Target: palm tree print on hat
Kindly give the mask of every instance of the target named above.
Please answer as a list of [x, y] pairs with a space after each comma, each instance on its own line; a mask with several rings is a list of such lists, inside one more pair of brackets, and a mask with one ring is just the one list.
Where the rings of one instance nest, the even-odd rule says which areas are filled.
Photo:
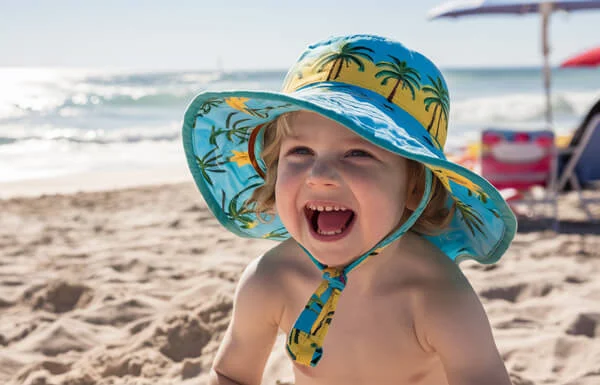
[[[448, 121], [449, 103], [449, 94], [440, 77], [437, 77], [435, 81], [431, 76], [427, 75], [430, 81], [432, 86], [427, 85], [422, 88], [425, 92], [433, 94], [433, 96], [429, 96], [424, 99], [425, 109], [428, 112], [431, 105], [435, 105], [430, 123], [427, 128], [431, 135], [437, 138], [439, 137], [440, 123], [443, 118], [446, 122]], [[434, 123], [437, 120], [435, 135], [432, 131]], [[444, 135], [443, 140], [437, 140], [440, 142], [445, 142], [445, 130]]]
[[217, 143], [217, 138], [222, 135], [226, 133], [226, 130], [222, 128], [218, 128], [214, 125], [212, 125], [210, 132], [209, 139], [209, 143], [213, 146], [218, 146]]
[[213, 182], [208, 173], [208, 172], [217, 173], [225, 173], [226, 169], [219, 167], [229, 162], [221, 159], [222, 155], [224, 155], [220, 153], [214, 156], [215, 151], [217, 151], [219, 147], [215, 147], [208, 152], [201, 158], [196, 155], [196, 162], [201, 171], [202, 175], [205, 180], [209, 185], [213, 186]]
[[230, 107], [236, 110], [258, 118], [265, 119], [269, 119], [269, 111], [273, 110], [290, 107], [292, 104], [288, 103], [276, 106], [267, 106], [263, 108], [250, 108], [245, 103], [251, 99], [244, 97], [229, 97], [225, 99], [225, 103]]
[[240, 228], [247, 229], [253, 229], [258, 223], [252, 208], [244, 202], [240, 202], [240, 196], [244, 193], [257, 187], [263, 184], [262, 182], [247, 186], [236, 194], [234, 196], [229, 202], [226, 210], [225, 203], [227, 200], [226, 194], [224, 190], [222, 190], [222, 209], [229, 219], [238, 223]]
[[239, 113], [236, 111], [229, 114], [225, 120], [226, 128], [224, 132], [228, 141], [232, 142], [234, 137], [239, 140], [238, 144], [240, 144], [248, 142], [250, 136], [250, 132], [253, 127], [252, 125], [241, 126], [240, 125], [252, 119], [247, 118], [243, 118], [231, 123], [232, 118]]
[[[488, 196], [481, 188], [470, 180], [449, 170], [428, 166], [449, 192], [453, 192], [450, 181], [462, 186], [468, 190], [470, 196], [474, 196], [484, 204], [488, 201]], [[474, 209], [471, 205], [457, 199], [453, 193], [450, 196], [454, 202], [456, 208], [461, 214], [464, 222], [474, 236], [476, 231], [487, 238], [485, 233], [482, 228], [484, 221], [479, 212]], [[497, 212], [491, 211], [496, 216], [497, 216]]]
[[286, 227], [281, 227], [277, 229], [263, 235], [263, 238], [273, 240], [281, 240], [286, 239], [289, 235], [289, 234], [285, 228]]
[[[213, 125], [211, 128], [209, 139], [209, 143], [214, 146], [217, 146], [217, 138], [223, 134], [229, 142], [233, 142], [235, 137], [238, 141], [238, 144], [242, 144], [249, 141], [250, 133], [255, 126], [256, 125], [241, 125], [244, 123], [252, 120], [249, 118], [243, 118], [232, 122], [233, 117], [237, 115], [240, 111], [230, 112], [225, 120], [225, 128], [218, 128]], [[244, 108], [244, 112], [248, 114], [248, 110], [254, 111], [251, 115], [255, 116], [259, 115], [264, 118], [269, 118], [269, 111], [288, 107], [292, 105], [290, 103], [277, 106], [268, 106], [262, 109], [252, 109]], [[238, 103], [236, 106], [242, 108]]]
[[252, 125], [246, 126], [239, 126], [241, 124], [252, 119], [247, 118], [241, 119], [231, 124], [232, 118], [239, 112], [235, 111], [228, 115], [225, 121], [225, 128], [220, 128], [216, 129], [213, 125], [209, 139], [210, 144], [217, 146], [216, 140], [218, 137], [224, 134], [228, 142], [233, 142], [235, 136], [238, 140], [238, 144], [242, 144], [248, 141], [250, 136], [250, 132], [253, 127]]
[[[344, 63], [348, 68], [351, 63], [355, 63], [358, 67], [358, 71], [364, 72], [365, 67], [360, 58], [365, 58], [372, 62], [373, 59], [367, 52], [373, 53], [374, 51], [370, 48], [363, 46], [356, 46], [350, 43], [345, 43], [338, 47], [337, 51], [332, 52], [318, 59], [314, 64], [317, 68], [317, 72], [322, 72], [326, 66], [332, 63], [327, 76], [327, 81], [338, 79]], [[337, 70], [333, 73], [337, 65]]]
[[467, 226], [471, 232], [473, 236], [476, 236], [476, 231], [482, 235], [485, 236], [482, 226], [484, 226], [484, 222], [478, 212], [474, 210], [471, 206], [457, 199], [453, 198], [457, 210], [461, 213], [463, 221]]
[[430, 168], [442, 182], [448, 191], [452, 192], [450, 181], [462, 186], [468, 190], [470, 196], [474, 196], [478, 198], [483, 204], [487, 203], [488, 198], [488, 194], [478, 185], [469, 179], [452, 171], [446, 169], [434, 168]]
[[376, 63], [377, 68], [378, 67], [386, 68], [374, 74], [376, 78], [383, 77], [380, 85], [386, 85], [390, 79], [397, 81], [387, 98], [388, 102], [392, 102], [399, 86], [402, 85], [401, 89], [409, 88], [413, 100], [415, 100], [415, 92], [421, 88], [420, 83], [421, 77], [417, 70], [408, 66], [406, 61], [402, 61], [395, 57], [388, 54], [392, 60], [391, 62], [385, 61]]
[[[197, 113], [196, 117], [202, 117], [210, 112], [212, 108], [219, 107], [223, 102], [224, 104], [224, 100], [219, 98], [209, 98], [203, 102], [200, 106], [199, 109], [200, 113]], [[195, 123], [194, 126], [195, 128]]]

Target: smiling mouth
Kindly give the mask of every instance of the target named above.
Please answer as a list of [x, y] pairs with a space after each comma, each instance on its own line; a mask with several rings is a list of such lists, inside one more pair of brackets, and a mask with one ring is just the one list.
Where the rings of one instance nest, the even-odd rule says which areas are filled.
[[349, 227], [355, 219], [355, 215], [354, 211], [348, 208], [340, 206], [325, 206], [307, 205], [305, 208], [305, 215], [313, 231], [320, 236], [333, 236], [343, 234]]

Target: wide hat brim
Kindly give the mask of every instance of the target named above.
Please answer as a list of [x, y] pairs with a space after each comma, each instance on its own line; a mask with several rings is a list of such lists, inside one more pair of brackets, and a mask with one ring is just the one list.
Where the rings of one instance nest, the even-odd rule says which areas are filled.
[[505, 201], [494, 187], [482, 177], [466, 168], [447, 160], [440, 145], [432, 141], [432, 136], [418, 121], [405, 111], [378, 94], [357, 86], [332, 82], [323, 82], [288, 93], [242, 90], [199, 93], [186, 109], [183, 126], [183, 141], [186, 158], [193, 177], [208, 206], [220, 223], [235, 234], [246, 237], [282, 240], [290, 237], [277, 216], [268, 221], [261, 221], [245, 202], [263, 181], [255, 167], [264, 167], [260, 161], [260, 140], [253, 146], [257, 161], [253, 167], [248, 151], [248, 143], [253, 130], [287, 112], [305, 110], [316, 112], [345, 126], [367, 140], [389, 151], [424, 164], [443, 182], [457, 208], [448, 228], [435, 236], [425, 236], [450, 258], [458, 262], [465, 259], [473, 259], [481, 263], [492, 263], [498, 260], [507, 249], [516, 231], [516, 219]]

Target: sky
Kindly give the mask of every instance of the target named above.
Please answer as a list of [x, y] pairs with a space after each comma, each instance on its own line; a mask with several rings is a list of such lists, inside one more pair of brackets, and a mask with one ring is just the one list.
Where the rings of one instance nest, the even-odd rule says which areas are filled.
[[[0, 0], [0, 67], [78, 67], [100, 69], [189, 70], [210, 70], [219, 68], [225, 70], [285, 69], [291, 65], [307, 45], [330, 36], [357, 33], [371, 33], [393, 38], [426, 55], [441, 67], [541, 66], [541, 25], [539, 15], [512, 16], [482, 16], [453, 19], [427, 20], [427, 12], [445, 0], [305, 0], [298, 2], [283, 0], [257, 0], [251, 1], [229, 0], [51, 0]], [[569, 56], [600, 44], [597, 26], [600, 22], [600, 10], [553, 14], [550, 25], [551, 64], [556, 65]]]

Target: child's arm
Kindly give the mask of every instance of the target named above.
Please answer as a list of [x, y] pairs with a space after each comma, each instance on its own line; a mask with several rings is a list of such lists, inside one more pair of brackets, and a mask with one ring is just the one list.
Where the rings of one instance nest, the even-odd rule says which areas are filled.
[[216, 355], [211, 372], [210, 385], [233, 384], [257, 385], [261, 383], [264, 368], [277, 334], [281, 303], [278, 298], [278, 292], [273, 286], [274, 279], [272, 269], [261, 267], [261, 257], [248, 265], [241, 277], [236, 291], [231, 321]]
[[476, 294], [463, 275], [459, 272], [454, 282], [449, 282], [438, 287], [424, 299], [420, 322], [424, 323], [425, 343], [429, 349], [437, 352], [444, 366], [449, 385], [510, 385], [511, 381], [495, 344], [487, 316]]

